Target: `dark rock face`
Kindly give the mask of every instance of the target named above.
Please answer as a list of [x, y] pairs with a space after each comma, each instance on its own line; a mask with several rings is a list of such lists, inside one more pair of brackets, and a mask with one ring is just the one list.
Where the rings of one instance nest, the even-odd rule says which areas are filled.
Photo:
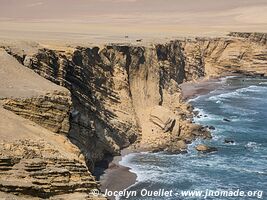
[[186, 76], [185, 65], [186, 67], [185, 59], [182, 47], [180, 41], [173, 41], [169, 43], [164, 45], [162, 44], [156, 46], [157, 56], [161, 69], [161, 85], [162, 87], [166, 86], [165, 87], [169, 84], [171, 79], [175, 80], [178, 84], [182, 83], [185, 80]]

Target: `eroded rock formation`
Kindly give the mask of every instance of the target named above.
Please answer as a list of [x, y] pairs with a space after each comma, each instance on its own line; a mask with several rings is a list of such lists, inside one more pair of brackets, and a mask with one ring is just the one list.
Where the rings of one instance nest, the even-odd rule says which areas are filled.
[[90, 194], [92, 189], [97, 189], [99, 185], [88, 169], [83, 155], [77, 147], [71, 143], [67, 137], [69, 132], [70, 127], [69, 118], [72, 105], [70, 92], [66, 89], [56, 85], [39, 76], [35, 73], [21, 65], [11, 56], [4, 51], [0, 49], [0, 65], [1, 69], [0, 92], [0, 166], [0, 198], [7, 199], [38, 199], [42, 198], [47, 199], [94, 199]]
[[[66, 88], [71, 92], [71, 108], [69, 118], [69, 126], [66, 118], [68, 112], [61, 113], [64, 106], [60, 105], [55, 106], [48, 103], [43, 103], [37, 98], [19, 101], [15, 98], [6, 101], [5, 107], [10, 110], [56, 133], [63, 133], [78, 147], [85, 158], [87, 165], [92, 172], [95, 163], [103, 159], [104, 155], [118, 155], [121, 149], [133, 144], [138, 147], [156, 150], [166, 150], [172, 152], [185, 152], [187, 144], [197, 137], [210, 138], [210, 134], [207, 129], [192, 123], [192, 106], [182, 101], [180, 84], [187, 81], [195, 81], [202, 77], [215, 77], [235, 74], [266, 75], [267, 58], [266, 35], [231, 33], [231, 37], [219, 38], [200, 38], [171, 41], [165, 44], [158, 44], [143, 46], [113, 44], [102, 47], [79, 47], [66, 51], [61, 51], [42, 48], [33, 53], [17, 53], [11, 47], [5, 46], [6, 51], [24, 65], [50, 81]], [[33, 114], [29, 116], [27, 109], [34, 110]], [[37, 107], [28, 105], [37, 102]], [[48, 98], [50, 103], [52, 98]]]

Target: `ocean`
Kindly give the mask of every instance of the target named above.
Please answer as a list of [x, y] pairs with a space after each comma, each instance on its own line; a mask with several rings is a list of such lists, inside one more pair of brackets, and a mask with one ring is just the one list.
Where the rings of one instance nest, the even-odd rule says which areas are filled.
[[[197, 140], [189, 145], [189, 149], [187, 154], [147, 153], [135, 153], [124, 156], [120, 164], [131, 168], [131, 171], [137, 174], [137, 183], [127, 189], [138, 193], [128, 198], [122, 196], [118, 199], [147, 200], [157, 200], [166, 199], [171, 200], [188, 199], [192, 200], [205, 199], [228, 200], [259, 199], [263, 199], [267, 200], [267, 80], [262, 78], [234, 77], [229, 77], [222, 80], [223, 86], [207, 94], [199, 96], [188, 101], [199, 111], [199, 116], [194, 118], [194, 122], [207, 126], [213, 126], [216, 130], [211, 130], [213, 138], [210, 140]], [[218, 151], [210, 154], [203, 154], [196, 151], [194, 147], [201, 143], [218, 148]], [[172, 194], [162, 196], [162, 190], [172, 192]]]

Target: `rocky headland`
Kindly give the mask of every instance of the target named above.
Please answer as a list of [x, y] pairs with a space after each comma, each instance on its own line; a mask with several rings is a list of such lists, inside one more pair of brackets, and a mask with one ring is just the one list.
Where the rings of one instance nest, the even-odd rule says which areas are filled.
[[108, 44], [104, 46], [85, 47], [85, 46], [58, 48], [48, 48], [42, 44], [23, 42], [16, 44], [1, 42], [0, 65], [1, 130], [0, 171], [0, 197], [16, 195], [22, 198], [86, 199], [97, 198], [90, 196], [90, 190], [100, 188], [92, 174], [95, 165], [107, 157], [119, 155], [122, 149], [129, 147], [133, 150], [140, 149], [150, 151], [166, 151], [172, 153], [186, 153], [187, 144], [198, 137], [206, 139], [211, 138], [209, 129], [193, 123], [192, 119], [194, 115], [192, 106], [184, 101], [181, 88], [181, 84], [210, 78], [241, 74], [255, 76], [265, 76], [267, 72], [266, 68], [267, 62], [266, 34], [258, 33], [231, 33], [227, 36], [219, 38], [196, 38], [175, 40], [160, 44], [141, 45], [125, 44]]

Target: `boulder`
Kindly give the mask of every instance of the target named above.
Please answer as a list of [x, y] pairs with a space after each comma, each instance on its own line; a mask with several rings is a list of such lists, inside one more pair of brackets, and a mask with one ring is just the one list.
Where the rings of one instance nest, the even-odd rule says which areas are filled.
[[216, 147], [212, 147], [202, 144], [198, 145], [194, 148], [198, 151], [204, 153], [210, 153], [215, 151], [219, 151], [218, 150]]
[[224, 143], [229, 144], [234, 144], [235, 143], [234, 140], [228, 138], [224, 140]]
[[154, 124], [159, 127], [165, 132], [172, 130], [175, 124], [175, 116], [173, 112], [167, 108], [166, 108], [162, 106], [157, 106], [153, 107], [150, 113], [150, 121]]
[[231, 122], [229, 119], [225, 118], [222, 120], [226, 122]]
[[183, 130], [181, 132], [180, 136], [183, 138], [187, 138], [189, 137], [193, 139], [193, 138], [200, 137], [204, 139], [209, 139], [211, 138], [211, 134], [208, 129], [198, 124], [186, 123], [185, 123], [182, 128]]
[[172, 142], [166, 149], [166, 152], [174, 154], [185, 153], [187, 153], [187, 145], [185, 141], [181, 140], [180, 140], [176, 142]]
[[211, 130], [215, 130], [215, 128], [216, 127], [212, 126], [207, 127]]
[[176, 118], [174, 126], [172, 129], [172, 134], [175, 136], [179, 136], [181, 131], [180, 127], [180, 123]]

